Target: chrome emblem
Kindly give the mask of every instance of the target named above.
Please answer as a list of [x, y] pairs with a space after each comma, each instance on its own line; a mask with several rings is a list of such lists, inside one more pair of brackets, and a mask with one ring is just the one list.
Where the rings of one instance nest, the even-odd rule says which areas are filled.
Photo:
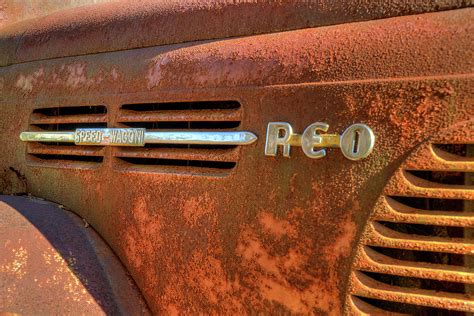
[[276, 156], [278, 151], [278, 146], [282, 146], [283, 157], [290, 157], [290, 151], [292, 146], [300, 146], [307, 157], [314, 159], [322, 158], [326, 156], [326, 148], [340, 148], [344, 156], [351, 160], [357, 161], [365, 158], [372, 152], [375, 142], [375, 136], [372, 130], [366, 124], [354, 124], [347, 128], [341, 135], [337, 134], [325, 134], [329, 129], [329, 125], [325, 123], [319, 122], [314, 123], [308, 126], [301, 135], [294, 132], [292, 127], [289, 123], [283, 122], [269, 122], [267, 129], [265, 151], [265, 155], [270, 156]]
[[145, 129], [141, 128], [125, 128], [123, 129], [77, 129], [74, 134], [74, 143], [77, 145], [96, 145], [119, 146], [144, 146], [145, 142]]
[[187, 144], [191, 145], [195, 144], [204, 145], [247, 145], [257, 141], [257, 136], [250, 132], [246, 131], [215, 132], [193, 131], [148, 131], [142, 128], [84, 128], [73, 131], [57, 132], [23, 132], [20, 136], [20, 140], [28, 142], [65, 142], [74, 143], [77, 145], [114, 146], [143, 146], [150, 143], [167, 144]]
[[[246, 145], [254, 143], [257, 139], [256, 135], [248, 131], [210, 132], [204, 131], [148, 131], [143, 128], [81, 128], [74, 131], [60, 131], [54, 132], [46, 131], [21, 133], [20, 140], [28, 142], [68, 142], [78, 145], [101, 146], [143, 146], [147, 144], [186, 144], [191, 145], [195, 144], [204, 145]], [[317, 122], [309, 125], [302, 134], [295, 133], [291, 125], [285, 122], [269, 122], [267, 129], [265, 155], [270, 156], [277, 156], [279, 146], [282, 146], [283, 157], [290, 157], [291, 146], [301, 147], [306, 156], [313, 159], [324, 158], [327, 153], [325, 148], [340, 148], [346, 158], [356, 161], [366, 158], [372, 152], [375, 141], [375, 136], [372, 130], [366, 124], [354, 124], [347, 128], [342, 134], [327, 134], [329, 127], [327, 123]]]

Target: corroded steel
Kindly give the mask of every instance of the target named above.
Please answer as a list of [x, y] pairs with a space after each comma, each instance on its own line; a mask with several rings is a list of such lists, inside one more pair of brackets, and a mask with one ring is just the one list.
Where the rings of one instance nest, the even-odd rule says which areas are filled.
[[29, 0], [17, 0], [13, 1], [3, 0], [0, 3], [0, 28], [10, 24], [16, 23], [21, 21], [39, 17], [48, 15], [56, 11], [57, 11], [93, 3], [109, 2], [113, 0], [71, 0], [51, 1], [41, 2]]
[[30, 144], [29, 149], [28, 147], [28, 152], [32, 154], [39, 154], [62, 155], [67, 155], [90, 156], [104, 156], [104, 148], [92, 146], [84, 148], [83, 147], [79, 148], [67, 146], [54, 146], [54, 148], [40, 143], [38, 144]]
[[[189, 0], [171, 1], [124, 1], [94, 0], [94, 3], [103, 2], [110, 2], [55, 12], [47, 16], [7, 26], [0, 30], [0, 66], [28, 61], [112, 51], [201, 40], [215, 39], [292, 30], [313, 27], [376, 19], [435, 11], [462, 8], [473, 4], [468, 0], [439, 0], [434, 3], [429, 1], [381, 0], [371, 1], [335, 0], [301, 1], [297, 0], [283, 1], [214, 1], [210, 0], [200, 1]], [[77, 0], [73, 2], [61, 0], [57, 7], [76, 6], [92, 0]], [[11, 9], [12, 5], [0, 5], [0, 17], [12, 17]], [[38, 6], [33, 2], [27, 4], [31, 12], [38, 11]], [[45, 12], [49, 11], [47, 3], [40, 6]]]
[[372, 246], [392, 248], [412, 250], [423, 251], [428, 251], [468, 255], [474, 253], [474, 242], [457, 238], [432, 237], [428, 237], [416, 235], [412, 235], [395, 231], [376, 222], [367, 224], [366, 233], [361, 242], [368, 245]]
[[417, 177], [406, 171], [407, 170], [400, 169], [396, 173], [386, 189], [387, 195], [398, 195], [418, 197], [449, 199], [471, 199], [473, 186], [468, 186], [458, 187], [444, 184], [433, 186], [431, 182]]
[[471, 212], [455, 211], [454, 210], [444, 211], [422, 210], [411, 207], [398, 202], [389, 197], [385, 196], [377, 206], [374, 211], [373, 218], [375, 220], [402, 223], [419, 223], [421, 222], [425, 224], [443, 226], [466, 227], [474, 227], [474, 216]]
[[117, 257], [91, 228], [84, 227], [84, 222], [77, 216], [53, 203], [29, 197], [0, 196], [0, 233], [1, 237], [0, 252], [0, 314], [6, 312], [24, 315], [47, 314], [72, 314], [103, 315], [117, 314], [128, 315], [149, 314], [148, 310], [138, 290]]
[[[426, 142], [418, 147], [401, 165], [387, 185], [382, 196], [378, 200], [367, 224], [362, 234], [353, 265], [355, 272], [351, 275], [350, 294], [357, 296], [438, 308], [468, 312], [474, 312], [474, 296], [468, 291], [464, 293], [455, 293], [441, 292], [436, 289], [428, 290], [416, 287], [400, 287], [384, 284], [359, 271], [414, 278], [454, 282], [465, 284], [469, 289], [469, 284], [474, 284], [474, 269], [467, 260], [464, 266], [402, 260], [385, 255], [367, 246], [409, 250], [468, 255], [474, 254], [474, 240], [467, 236], [459, 238], [428, 236], [399, 232], [384, 226], [382, 222], [429, 225], [474, 228], [474, 212], [470, 210], [449, 210], [441, 211], [416, 209], [397, 201], [390, 196], [420, 197], [444, 199], [457, 198], [472, 202], [474, 198], [474, 187], [470, 183], [454, 185], [434, 182], [418, 178], [406, 170], [474, 172], [474, 161], [470, 156], [463, 157], [439, 149], [431, 142]], [[450, 143], [455, 139], [454, 143], [474, 143], [473, 131], [452, 130], [458, 136], [451, 139], [442, 138], [448, 131], [440, 130], [439, 136], [431, 136], [433, 142]], [[359, 307], [351, 301], [350, 297], [346, 302], [346, 309], [352, 313], [360, 311]], [[469, 116], [469, 121], [474, 124], [474, 116]]]
[[391, 312], [389, 313], [385, 310], [380, 309], [373, 306], [355, 297], [351, 297], [349, 298], [348, 299], [348, 303], [352, 312], [348, 315], [358, 315], [358, 316], [362, 315], [366, 316], [367, 315], [379, 315], [384, 316], [388, 315], [393, 316], [403, 315], [405, 316], [408, 314], [404, 313], [399, 313]]
[[474, 283], [474, 270], [470, 267], [454, 266], [450, 266], [439, 264], [433, 264], [421, 262], [413, 262], [395, 259], [381, 254], [365, 246], [360, 251], [359, 256], [356, 257], [355, 268], [362, 271], [372, 272], [410, 277], [424, 278], [454, 282], [469, 283]]
[[392, 301], [403, 303], [432, 307], [470, 312], [474, 312], [474, 301], [471, 296], [456, 293], [438, 292], [413, 288], [409, 288], [387, 285], [381, 282], [376, 281], [359, 272], [354, 272], [351, 279], [352, 283], [351, 289], [353, 293], [360, 296]]
[[[442, 150], [429, 143], [425, 143], [424, 145], [419, 147], [411, 156], [409, 160], [405, 162], [405, 169], [410, 170], [426, 170], [449, 171], [455, 171], [474, 172], [474, 159], [472, 158], [461, 157]], [[462, 129], [469, 133], [471, 132], [473, 127], [472, 125]], [[468, 134], [463, 140], [467, 143], [470, 142]], [[440, 140], [441, 144], [447, 140]], [[462, 139], [457, 141], [462, 143]]]
[[[270, 32], [285, 29], [274, 25], [265, 28], [259, 24], [268, 19], [248, 18], [259, 25], [242, 23], [243, 9], [228, 22], [233, 24], [228, 33], [221, 23], [228, 15], [203, 20], [172, 16], [160, 27], [158, 22], [123, 23], [124, 30], [113, 23], [83, 26], [79, 20], [72, 28], [64, 27], [74, 13], [32, 24], [19, 45], [18, 30], [2, 38], [1, 64], [25, 62], [0, 68], [0, 117], [9, 119], [0, 121], [0, 192], [28, 192], [63, 204], [77, 212], [99, 232], [123, 262], [154, 313], [249, 313], [253, 312], [341, 314], [347, 301], [370, 310], [366, 303], [347, 295], [353, 260], [362, 231], [386, 183], [393, 175], [403, 177], [387, 187], [401, 193], [444, 198], [469, 198], [469, 190], [453, 190], [450, 186], [433, 189], [413, 185], [414, 179], [396, 171], [410, 153], [430, 138], [472, 142], [473, 30], [473, 8], [457, 10], [269, 34], [221, 39], [216, 37]], [[188, 157], [207, 157], [204, 148], [146, 148], [139, 152], [121, 148], [100, 148], [101, 163], [58, 160], [31, 160], [26, 145], [18, 142], [19, 132], [39, 127], [28, 121], [34, 107], [107, 105], [107, 128], [122, 127], [120, 105], [135, 103], [202, 101], [238, 100], [243, 110], [238, 129], [253, 131], [262, 141], [268, 121], [287, 121], [300, 131], [315, 121], [327, 122], [337, 132], [358, 121], [372, 127], [378, 144], [367, 159], [357, 162], [348, 161], [338, 150], [330, 151], [330, 159], [312, 160], [297, 150], [291, 159], [264, 156], [264, 141], [230, 151], [238, 165], [225, 174], [211, 174], [185, 165], [180, 169], [119, 163], [119, 155], [184, 155]], [[335, 11], [323, 23], [351, 21], [385, 16], [378, 10], [367, 13], [341, 14], [344, 2], [337, 2]], [[82, 54], [158, 44], [162, 46], [72, 57], [32, 61], [38, 59]], [[400, 301], [414, 300], [420, 292], [408, 295], [396, 292], [391, 296]], [[78, 147], [52, 146], [54, 150], [78, 154]], [[268, 10], [279, 21], [285, 21], [286, 12]], [[434, 298], [435, 304], [450, 305], [450, 297]], [[457, 295], [452, 306], [471, 306]], [[220, 159], [217, 150], [227, 155], [227, 149], [211, 149], [214, 159]], [[416, 10], [395, 10], [394, 15], [420, 12]], [[216, 40], [182, 43], [187, 41], [212, 38]], [[377, 295], [385, 295], [386, 289], [377, 288]], [[212, 33], [199, 33], [208, 25]], [[296, 14], [293, 21], [307, 21]], [[169, 28], [177, 25], [180, 33], [175, 33]], [[57, 31], [48, 41], [45, 35]], [[332, 5], [327, 5], [325, 13], [331, 12]], [[91, 148], [82, 148], [85, 157]]]

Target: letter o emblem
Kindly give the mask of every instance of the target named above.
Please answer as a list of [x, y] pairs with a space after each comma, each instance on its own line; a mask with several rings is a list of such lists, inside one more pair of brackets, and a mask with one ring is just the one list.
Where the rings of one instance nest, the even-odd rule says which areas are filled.
[[344, 156], [349, 159], [355, 161], [363, 159], [367, 157], [372, 151], [374, 146], [375, 140], [375, 136], [372, 130], [367, 125], [363, 124], [353, 124], [345, 130], [341, 136], [341, 145], [340, 143], [341, 150]]

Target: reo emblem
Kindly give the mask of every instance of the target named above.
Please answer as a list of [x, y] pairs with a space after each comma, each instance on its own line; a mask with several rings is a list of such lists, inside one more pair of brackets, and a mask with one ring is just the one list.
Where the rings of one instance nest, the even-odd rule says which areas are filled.
[[326, 134], [329, 128], [328, 124], [320, 122], [316, 122], [308, 126], [302, 134], [294, 133], [291, 125], [286, 122], [269, 122], [267, 129], [265, 151], [265, 155], [270, 156], [277, 156], [278, 146], [282, 146], [282, 152], [284, 157], [290, 157], [291, 146], [300, 146], [307, 157], [314, 159], [322, 158], [326, 156], [326, 148], [340, 148], [344, 156], [351, 160], [357, 161], [365, 158], [372, 152], [375, 141], [375, 136], [372, 130], [366, 124], [354, 124], [347, 128], [341, 135], [337, 134]]

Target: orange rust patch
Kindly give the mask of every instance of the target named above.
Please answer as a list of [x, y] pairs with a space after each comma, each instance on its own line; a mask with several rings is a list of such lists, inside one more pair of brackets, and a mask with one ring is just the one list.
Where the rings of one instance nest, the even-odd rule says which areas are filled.
[[279, 220], [274, 217], [270, 212], [260, 213], [259, 220], [260, 224], [261, 224], [264, 231], [273, 235], [274, 237], [279, 238], [286, 235], [286, 236], [295, 237], [296, 231], [294, 227], [286, 220]]
[[196, 197], [192, 197], [184, 202], [182, 209], [184, 217], [188, 225], [192, 227], [196, 226], [201, 218], [213, 218], [211, 219], [214, 223], [216, 220], [215, 215], [216, 203], [214, 199], [212, 199], [208, 193], [204, 193], [206, 194]]
[[[288, 312], [308, 314], [316, 311], [330, 313], [338, 310], [337, 303], [334, 299], [337, 292], [330, 292], [327, 286], [321, 283], [315, 276], [310, 273], [311, 269], [307, 269], [310, 263], [309, 259], [311, 255], [311, 241], [303, 239], [296, 248], [292, 248], [282, 255], [276, 255], [259, 239], [254, 231], [249, 228], [244, 228], [239, 238], [240, 242], [237, 248], [237, 252], [243, 259], [243, 263], [247, 268], [256, 287], [257, 295], [263, 300], [281, 306]], [[295, 240], [303, 237], [301, 236], [295, 236]]]

